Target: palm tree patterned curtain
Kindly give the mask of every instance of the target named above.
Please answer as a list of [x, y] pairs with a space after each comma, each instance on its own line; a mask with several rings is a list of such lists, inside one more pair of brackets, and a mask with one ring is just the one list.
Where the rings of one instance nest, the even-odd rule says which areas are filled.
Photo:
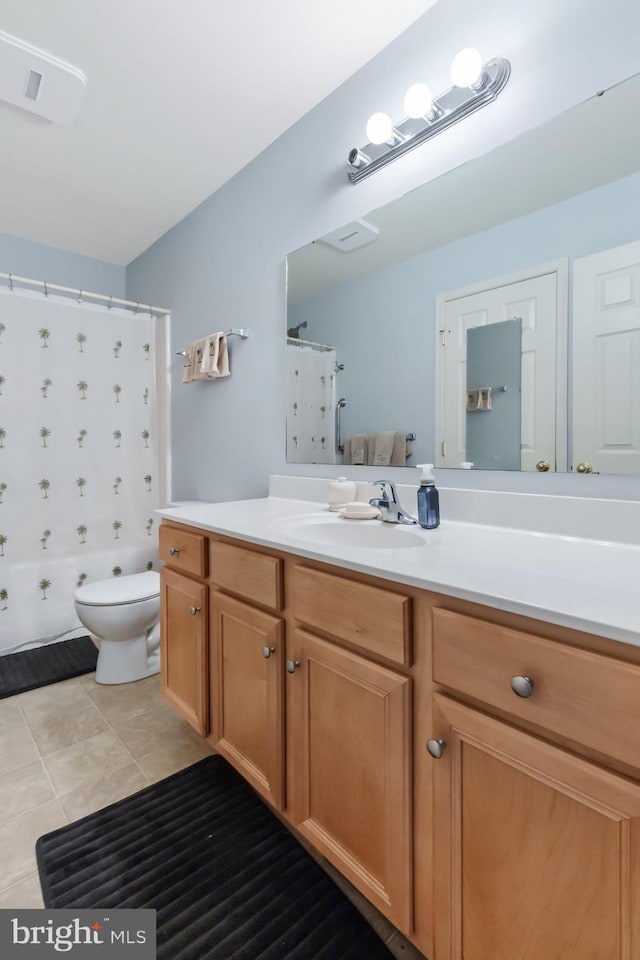
[[55, 639], [79, 626], [73, 606], [73, 592], [81, 583], [150, 569], [157, 556], [154, 519], [159, 458], [155, 402], [154, 321], [148, 314], [102, 308], [61, 298], [1, 289], [0, 294], [0, 654], [31, 643]]
[[312, 463], [336, 463], [335, 434], [335, 380], [336, 352], [334, 347], [320, 350], [305, 345], [287, 344], [287, 370], [288, 384], [287, 417], [287, 462]]

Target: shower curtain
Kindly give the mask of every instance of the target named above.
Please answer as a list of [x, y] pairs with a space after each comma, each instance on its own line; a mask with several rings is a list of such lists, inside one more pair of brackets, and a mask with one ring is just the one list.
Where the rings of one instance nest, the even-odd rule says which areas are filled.
[[0, 654], [62, 637], [79, 626], [72, 601], [75, 587], [94, 580], [149, 570], [157, 558], [154, 511], [158, 504], [160, 449], [156, 411], [155, 322], [149, 314], [105, 308], [64, 298], [0, 288]]
[[287, 344], [288, 403], [287, 408], [287, 462], [312, 463], [336, 463], [335, 434], [335, 383], [336, 349], [329, 346], [319, 348], [300, 341]]

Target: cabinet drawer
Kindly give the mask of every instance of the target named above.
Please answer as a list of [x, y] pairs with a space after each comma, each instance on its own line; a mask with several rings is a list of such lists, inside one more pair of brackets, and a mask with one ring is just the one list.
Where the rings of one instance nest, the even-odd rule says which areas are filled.
[[358, 647], [364, 651], [375, 654], [407, 667], [411, 665], [411, 599], [371, 585], [359, 583], [296, 565], [293, 569], [294, 614], [297, 619]]
[[193, 533], [162, 524], [159, 531], [159, 550], [160, 560], [175, 569], [201, 579], [205, 578], [207, 574], [206, 565], [207, 560], [206, 549], [206, 537], [198, 533]]
[[216, 540], [210, 540], [210, 575], [213, 582], [221, 588], [274, 610], [281, 610], [283, 605], [282, 568], [282, 559]]
[[[433, 612], [433, 669], [436, 682], [601, 753], [637, 767], [640, 763], [640, 668], [636, 665], [449, 611], [436, 608]], [[516, 676], [532, 678], [534, 684], [532, 694], [527, 698], [514, 694], [510, 681]]]

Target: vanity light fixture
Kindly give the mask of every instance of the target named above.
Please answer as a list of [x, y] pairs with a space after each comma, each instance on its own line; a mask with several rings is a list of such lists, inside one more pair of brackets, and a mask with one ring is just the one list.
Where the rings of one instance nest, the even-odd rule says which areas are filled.
[[511, 68], [508, 59], [498, 58], [483, 63], [480, 53], [472, 48], [465, 48], [456, 55], [451, 66], [451, 78], [454, 85], [435, 98], [426, 83], [415, 83], [408, 89], [404, 99], [405, 118], [395, 124], [386, 113], [374, 113], [366, 124], [366, 132], [369, 142], [361, 148], [353, 148], [348, 155], [348, 175], [351, 182], [357, 182], [495, 100], [509, 79]]

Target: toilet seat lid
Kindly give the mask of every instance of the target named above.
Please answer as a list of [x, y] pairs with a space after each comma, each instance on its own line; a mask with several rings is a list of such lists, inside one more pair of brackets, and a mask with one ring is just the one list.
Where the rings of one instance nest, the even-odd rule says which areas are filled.
[[160, 596], [160, 576], [155, 570], [142, 573], [111, 578], [86, 584], [76, 590], [74, 597], [77, 602], [94, 606], [121, 604], [138, 602]]

